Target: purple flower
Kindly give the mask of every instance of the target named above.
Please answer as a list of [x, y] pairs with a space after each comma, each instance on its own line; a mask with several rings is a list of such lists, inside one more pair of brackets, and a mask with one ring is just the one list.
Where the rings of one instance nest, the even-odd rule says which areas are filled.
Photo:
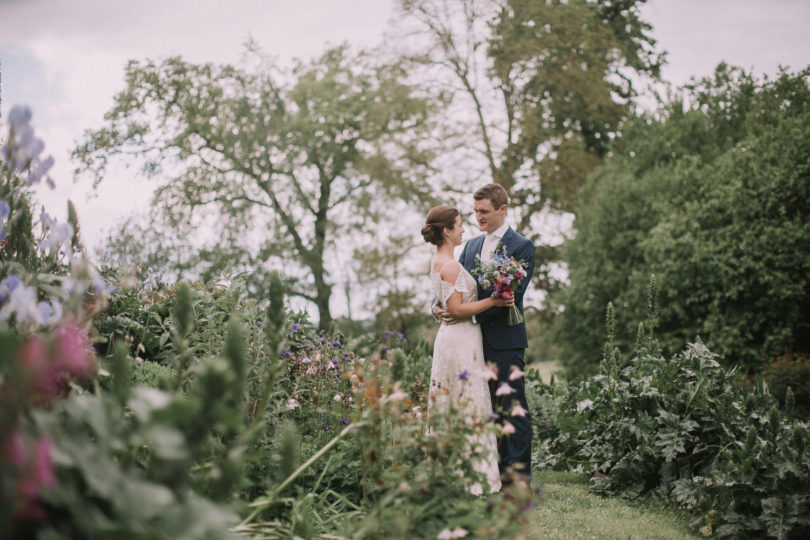
[[350, 420], [345, 418], [340, 420], [340, 424], [346, 426], [350, 424]]
[[470, 372], [466, 370], [464, 370], [457, 376], [458, 380], [463, 381], [464, 381], [468, 380], [470, 376]]
[[327, 425], [329, 424], [322, 426], [321, 430], [322, 429], [324, 431], [331, 431], [332, 429], [331, 425]]
[[341, 341], [338, 339], [336, 339], [336, 340], [332, 342], [332, 346], [336, 347], [340, 347], [341, 345]]
[[301, 326], [299, 323], [295, 323], [291, 326], [290, 333], [294, 333], [295, 332], [301, 328]]

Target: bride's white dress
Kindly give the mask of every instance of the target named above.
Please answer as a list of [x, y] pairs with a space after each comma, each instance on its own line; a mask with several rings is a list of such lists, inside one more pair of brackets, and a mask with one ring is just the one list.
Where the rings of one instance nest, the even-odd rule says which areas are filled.
[[[470, 420], [488, 422], [492, 412], [491, 399], [487, 381], [482, 372], [484, 365], [482, 337], [480, 327], [469, 320], [464, 320], [452, 325], [442, 324], [435, 339], [431, 378], [429, 407], [440, 407], [450, 402], [463, 405], [466, 409], [465, 417]], [[451, 284], [441, 279], [439, 272], [431, 273], [431, 281], [436, 302], [443, 308], [447, 309], [447, 300], [456, 291], [461, 292], [464, 303], [477, 301], [477, 285], [475, 279], [460, 265], [460, 271], [456, 282]], [[487, 477], [491, 492], [500, 490], [501, 484], [497, 461], [498, 457], [495, 433], [487, 432], [474, 437], [471, 444], [484, 446], [487, 455], [485, 459], [476, 459], [473, 463], [474, 469]], [[477, 483], [469, 490], [476, 495], [484, 491]], [[445, 266], [450, 263], [460, 264], [450, 260]]]

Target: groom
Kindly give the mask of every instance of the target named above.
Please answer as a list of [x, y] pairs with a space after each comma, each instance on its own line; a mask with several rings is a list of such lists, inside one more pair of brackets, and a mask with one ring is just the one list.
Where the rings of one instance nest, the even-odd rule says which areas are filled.
[[[492, 308], [473, 317], [473, 322], [481, 325], [485, 360], [496, 365], [498, 369], [498, 383], [490, 386], [494, 410], [504, 416], [502, 423], [509, 422], [515, 429], [513, 433], [503, 435], [499, 442], [499, 466], [502, 475], [508, 483], [511, 479], [508, 473], [510, 468], [523, 477], [528, 482], [531, 477], [531, 449], [532, 429], [525, 396], [524, 361], [524, 352], [528, 345], [525, 324], [508, 325], [508, 308]], [[486, 261], [494, 253], [501, 253], [504, 247], [507, 255], [525, 263], [527, 274], [515, 291], [515, 305], [523, 313], [523, 298], [532, 277], [535, 261], [535, 251], [532, 242], [517, 233], [505, 223], [509, 195], [500, 184], [487, 184], [474, 193], [474, 209], [479, 228], [484, 234], [467, 241], [459, 260], [466, 270], [471, 272], [477, 265], [476, 254]], [[446, 324], [456, 322], [449, 313], [436, 306], [433, 313]], [[478, 284], [478, 299], [492, 295], [492, 290], [485, 290]], [[502, 387], [502, 383], [507, 383], [509, 387]]]

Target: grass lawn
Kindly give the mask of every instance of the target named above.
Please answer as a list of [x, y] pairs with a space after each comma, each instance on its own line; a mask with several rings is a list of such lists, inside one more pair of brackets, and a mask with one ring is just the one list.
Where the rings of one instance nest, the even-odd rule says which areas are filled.
[[687, 519], [675, 509], [653, 500], [628, 501], [616, 498], [605, 498], [589, 493], [587, 477], [564, 472], [542, 471], [534, 475], [542, 487], [542, 493], [534, 510], [529, 518], [530, 524], [527, 531], [529, 538], [550, 539], [692, 539], [702, 538], [689, 531]]

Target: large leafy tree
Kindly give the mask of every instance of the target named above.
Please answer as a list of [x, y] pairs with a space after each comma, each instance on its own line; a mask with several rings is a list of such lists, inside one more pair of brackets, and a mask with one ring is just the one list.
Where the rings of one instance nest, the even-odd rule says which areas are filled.
[[670, 353], [698, 335], [708, 346], [730, 362], [755, 371], [769, 355], [810, 351], [810, 273], [810, 146], [810, 68], [796, 74], [781, 73], [775, 81], [759, 81], [741, 71], [721, 64], [713, 77], [691, 84], [681, 96], [652, 115], [642, 115], [630, 121], [613, 147], [614, 154], [590, 181], [577, 208], [575, 226], [579, 234], [565, 249], [571, 282], [557, 300], [563, 310], [555, 324], [569, 367], [576, 372], [597, 367], [604, 335], [603, 317], [608, 301], [617, 306], [618, 344], [626, 352], [632, 352], [638, 323], [645, 320], [647, 282], [653, 273], [660, 284], [660, 314], [655, 336]]
[[453, 113], [445, 115], [457, 136], [449, 139], [455, 157], [445, 171], [450, 189], [457, 188], [466, 191], [492, 180], [506, 186], [512, 197], [514, 224], [540, 246], [539, 260], [549, 261], [557, 255], [540, 236], [540, 216], [570, 211], [579, 188], [590, 171], [601, 162], [610, 139], [614, 137], [630, 111], [636, 91], [632, 83], [647, 75], [657, 79], [663, 58], [655, 52], [649, 25], [640, 19], [639, 8], [646, 0], [402, 0], [401, 4], [411, 23], [404, 27], [417, 36], [407, 42], [417, 44], [407, 56], [434, 76], [436, 87], [453, 96]]
[[398, 67], [376, 65], [342, 47], [330, 50], [313, 63], [299, 63], [287, 78], [262, 63], [258, 68], [192, 64], [175, 57], [162, 61], [131, 61], [126, 68], [126, 87], [116, 98], [104, 128], [89, 133], [73, 154], [81, 163], [78, 172], [92, 173], [101, 182], [110, 159], [120, 154], [140, 159], [146, 174], [159, 180], [153, 203], [176, 236], [198, 230], [197, 241], [204, 241], [200, 257], [215, 266], [229, 261], [237, 268], [282, 268], [291, 292], [316, 304], [322, 328], [329, 325], [332, 287], [328, 269], [339, 244], [350, 245], [353, 230], [367, 229], [389, 210], [389, 201], [415, 201], [427, 194], [424, 179], [431, 156], [421, 145], [420, 131], [428, 128], [436, 104], [403, 82], [406, 74]]

